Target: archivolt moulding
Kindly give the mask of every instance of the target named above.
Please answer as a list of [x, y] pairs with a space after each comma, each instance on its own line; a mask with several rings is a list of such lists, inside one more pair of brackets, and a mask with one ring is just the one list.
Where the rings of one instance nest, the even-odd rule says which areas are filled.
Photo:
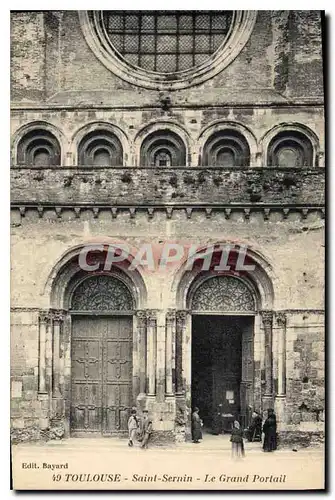
[[33, 121], [25, 124], [15, 131], [12, 137], [11, 143], [12, 151], [12, 164], [17, 166], [17, 151], [18, 145], [22, 138], [27, 134], [35, 130], [44, 130], [49, 132], [54, 135], [58, 142], [60, 147], [61, 152], [60, 159], [60, 165], [65, 165], [65, 152], [67, 148], [67, 142], [62, 132], [54, 125], [48, 122], [44, 121]]

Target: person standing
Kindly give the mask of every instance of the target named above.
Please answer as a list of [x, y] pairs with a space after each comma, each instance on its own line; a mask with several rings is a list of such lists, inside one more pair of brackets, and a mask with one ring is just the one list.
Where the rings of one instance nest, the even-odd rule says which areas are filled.
[[240, 458], [245, 456], [244, 448], [243, 435], [243, 431], [240, 426], [239, 422], [236, 419], [233, 424], [233, 427], [231, 432], [231, 436], [230, 440], [232, 444], [232, 457]]
[[131, 414], [128, 420], [128, 429], [129, 437], [128, 446], [132, 447], [136, 438], [139, 425], [138, 419], [137, 417], [137, 413], [136, 409], [131, 409]]
[[263, 425], [263, 431], [264, 435], [263, 448], [264, 451], [269, 452], [273, 451], [277, 449], [277, 431], [276, 416], [273, 409], [268, 409], [268, 416]]
[[201, 428], [202, 426], [202, 422], [199, 415], [199, 408], [195, 406], [192, 416], [192, 437], [193, 443], [199, 443], [199, 440], [202, 439], [202, 432]]
[[141, 444], [141, 448], [146, 449], [144, 448], [148, 448], [148, 444], [152, 431], [152, 421], [149, 417], [148, 412], [148, 410], [144, 410], [143, 412], [142, 431], [142, 436], [143, 436]]
[[256, 411], [255, 410], [252, 414], [252, 420], [250, 425], [248, 429], [247, 436], [249, 442], [255, 441], [256, 440], [261, 441], [262, 427], [262, 419], [258, 412]]

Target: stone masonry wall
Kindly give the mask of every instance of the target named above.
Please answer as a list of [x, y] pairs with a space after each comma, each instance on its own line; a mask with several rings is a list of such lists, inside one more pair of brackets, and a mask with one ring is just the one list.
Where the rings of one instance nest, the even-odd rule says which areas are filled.
[[[311, 211], [304, 220], [300, 214], [293, 211], [284, 219], [282, 213], [272, 212], [267, 222], [261, 213], [251, 213], [248, 221], [241, 212], [233, 212], [228, 220], [222, 212], [214, 213], [209, 220], [203, 211], [195, 210], [189, 219], [185, 210], [175, 210], [169, 220], [164, 210], [157, 211], [151, 219], [146, 211], [140, 211], [132, 218], [128, 210], [120, 211], [116, 218], [112, 218], [111, 210], [102, 210], [97, 218], [93, 217], [92, 210], [82, 210], [79, 220], [71, 210], [64, 210], [60, 219], [53, 209], [47, 210], [41, 219], [36, 210], [28, 209], [22, 219], [18, 210], [13, 213], [12, 242], [12, 307], [49, 307], [49, 297], [45, 296], [44, 289], [47, 279], [55, 264], [65, 252], [74, 246], [101, 239], [105, 241], [125, 241], [135, 248], [139, 248], [141, 244], [153, 242], [161, 245], [166, 241], [193, 242], [200, 245], [228, 241], [243, 242], [250, 248], [260, 252], [272, 265], [276, 279], [274, 284], [276, 301], [274, 305], [275, 309], [323, 309], [324, 266], [323, 222], [318, 211]], [[144, 278], [148, 293], [148, 308], [174, 307], [174, 301], [171, 290], [174, 269], [172, 275], [166, 276], [166, 272], [146, 272]], [[156, 292], [157, 288], [161, 290], [160, 296]]]
[[[263, 89], [274, 89], [277, 93], [296, 98], [317, 97], [322, 96], [322, 55], [320, 41], [321, 24], [319, 11], [259, 11], [254, 29], [245, 47], [236, 59], [222, 73], [198, 87], [208, 93], [211, 89], [222, 88], [225, 92], [233, 90], [255, 89], [261, 99]], [[58, 92], [75, 90], [79, 92], [86, 90], [105, 89], [130, 89], [131, 85], [112, 74], [91, 52], [83, 36], [76, 11], [49, 11], [45, 13], [35, 12], [30, 13], [12, 12], [13, 61], [20, 58], [24, 47], [35, 47], [29, 54], [29, 68], [23, 76], [21, 67], [13, 65], [13, 100], [22, 101], [41, 101], [42, 97], [46, 100]], [[155, 91], [136, 89], [137, 99], [140, 106], [142, 95], [154, 95]], [[41, 87], [43, 65], [47, 68], [43, 87]], [[29, 29], [21, 32], [29, 24]], [[39, 52], [34, 52], [37, 47]]]
[[46, 168], [31, 169], [19, 168], [11, 169], [11, 181], [12, 203], [24, 203], [53, 204], [90, 203], [111, 205], [162, 204], [168, 203], [221, 204], [241, 203], [288, 204], [306, 204], [320, 206], [324, 201], [324, 169], [245, 169], [201, 168], [197, 169], [173, 168], [100, 168], [96, 169], [74, 168], [56, 168]]
[[[49, 277], [60, 258], [73, 247], [94, 241], [125, 242], [135, 249], [148, 242], [160, 246], [166, 241], [195, 243], [201, 246], [227, 241], [245, 245], [262, 255], [271, 267], [275, 301], [273, 310], [286, 313], [285, 345], [286, 387], [286, 407], [281, 418], [281, 445], [291, 440], [308, 445], [323, 437], [324, 403], [324, 223], [322, 206], [324, 199], [324, 153], [323, 80], [320, 11], [259, 11], [252, 34], [240, 54], [219, 74], [198, 86], [170, 93], [171, 107], [168, 111], [162, 109], [159, 92], [131, 85], [110, 72], [92, 53], [83, 36], [76, 11], [33, 11], [11, 13], [12, 167], [16, 164], [16, 146], [23, 128], [34, 122], [44, 122], [53, 127], [61, 146], [61, 166], [50, 169], [11, 168], [13, 205], [11, 217], [11, 295], [12, 317], [11, 346], [11, 415], [14, 441], [58, 437], [56, 430], [50, 432], [50, 401], [38, 395], [39, 310], [50, 308], [50, 297], [46, 290]], [[312, 136], [317, 166], [299, 170], [267, 168], [267, 136], [274, 127], [299, 124]], [[225, 123], [231, 123], [246, 136], [250, 146], [251, 160], [249, 169], [200, 169], [202, 150], [208, 134], [216, 131]], [[78, 139], [84, 126], [91, 130], [98, 123], [107, 123], [117, 129], [124, 149], [124, 167], [88, 169], [78, 166], [77, 153]], [[187, 165], [173, 169], [147, 169], [138, 167], [142, 139], [156, 127], [176, 130], [186, 144]], [[160, 311], [161, 323], [167, 310], [176, 308], [175, 290], [171, 288], [178, 269], [171, 268], [167, 271], [143, 271], [143, 278], [148, 294], [144, 307]], [[185, 414], [185, 400], [161, 402], [159, 408], [171, 421], [157, 424], [167, 437], [175, 422], [182, 440]], [[282, 330], [276, 329], [273, 352], [278, 348], [278, 336]], [[277, 360], [274, 355], [273, 374], [276, 387]], [[52, 348], [49, 334], [46, 347], [50, 360]], [[99, 211], [84, 205], [100, 203]], [[52, 366], [48, 365], [45, 372], [50, 381]], [[212, 203], [221, 207], [205, 211]], [[111, 210], [112, 204], [119, 205], [116, 211]], [[257, 353], [257, 364], [263, 353]], [[80, 211], [73, 210], [79, 203]]]

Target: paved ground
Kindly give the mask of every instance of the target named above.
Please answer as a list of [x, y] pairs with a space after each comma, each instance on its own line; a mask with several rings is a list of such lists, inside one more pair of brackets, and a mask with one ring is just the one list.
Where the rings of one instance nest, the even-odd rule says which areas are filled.
[[246, 455], [244, 459], [231, 459], [229, 436], [215, 436], [205, 435], [201, 444], [185, 443], [174, 446], [164, 446], [143, 450], [137, 446], [129, 448], [125, 439], [107, 438], [96, 438], [86, 439], [76, 438], [59, 441], [51, 441], [45, 444], [22, 444], [13, 446], [13, 458], [14, 488], [19, 489], [156, 489], [279, 489], [323, 489], [324, 461], [324, 448], [299, 449], [296, 453], [288, 448], [271, 453], [263, 453], [260, 443], [246, 443]]

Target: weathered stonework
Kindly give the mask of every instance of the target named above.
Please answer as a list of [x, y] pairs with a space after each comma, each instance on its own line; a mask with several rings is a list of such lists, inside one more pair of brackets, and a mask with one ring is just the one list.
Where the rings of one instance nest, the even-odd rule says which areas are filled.
[[[134, 250], [150, 242], [158, 249], [167, 241], [198, 244], [199, 248], [229, 242], [246, 245], [258, 267], [253, 281], [255, 302], [253, 341], [253, 403], [261, 412], [273, 405], [277, 414], [280, 445], [313, 445], [323, 439], [325, 402], [324, 331], [324, 124], [320, 12], [314, 11], [258, 11], [253, 29], [241, 53], [222, 70], [204, 82], [191, 81], [189, 89], [173, 89], [165, 94], [130, 83], [112, 72], [94, 56], [86, 42], [76, 11], [12, 12], [12, 59], [11, 240], [12, 250], [11, 413], [13, 442], [65, 438], [71, 435], [72, 325], [71, 294], [82, 278], [76, 261], [80, 249], [90, 242], [125, 242]], [[153, 443], [190, 440], [192, 375], [191, 358], [193, 309], [189, 293], [198, 276], [188, 276], [181, 262], [165, 270], [141, 271], [123, 278], [134, 297], [132, 352], [132, 402], [141, 411], [148, 408], [154, 423]], [[210, 136], [228, 129], [244, 137], [251, 153], [247, 167], [203, 166], [204, 149]], [[186, 165], [141, 167], [141, 146], [149, 135], [163, 129], [176, 133], [186, 148]], [[79, 164], [79, 144], [87, 134], [103, 130], [115, 135], [122, 147], [123, 164], [109, 167]], [[269, 167], [269, 150], [272, 139], [286, 131], [304, 135], [312, 150], [312, 162], [300, 167]], [[28, 134], [41, 129], [52, 133], [60, 147], [60, 166], [35, 166], [18, 161], [18, 144]], [[122, 268], [114, 271], [122, 277]]]

